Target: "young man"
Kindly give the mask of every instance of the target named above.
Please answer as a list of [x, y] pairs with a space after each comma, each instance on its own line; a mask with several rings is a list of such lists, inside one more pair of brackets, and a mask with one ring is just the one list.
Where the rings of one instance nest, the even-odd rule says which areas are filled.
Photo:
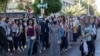
[[3, 49], [6, 56], [8, 50], [7, 49], [7, 43], [6, 30], [6, 24], [3, 22], [1, 16], [0, 19], [0, 40], [2, 52], [1, 50], [2, 53]]

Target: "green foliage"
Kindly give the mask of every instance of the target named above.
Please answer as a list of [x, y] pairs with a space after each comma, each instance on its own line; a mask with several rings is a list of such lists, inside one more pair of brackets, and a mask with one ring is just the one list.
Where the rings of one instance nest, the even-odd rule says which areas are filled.
[[[88, 1], [86, 0], [80, 3], [82, 3], [82, 7], [83, 6], [87, 9], [88, 9], [88, 5], [89, 5], [89, 9], [90, 15], [94, 15], [95, 9], [93, 6], [93, 4], [88, 4]], [[92, 1], [93, 0], [91, 0], [91, 1]]]
[[6, 2], [6, 0], [0, 0], [0, 4], [2, 4]]
[[4, 4], [0, 4], [0, 12], [2, 12], [4, 10], [3, 5]]
[[1, 13], [4, 9], [4, 4], [6, 0], [0, 0], [0, 11]]
[[100, 16], [100, 12], [96, 11], [95, 10], [95, 15], [98, 16]]
[[35, 0], [35, 2], [32, 7], [35, 14], [39, 14], [40, 12], [39, 8], [37, 8], [38, 3], [40, 3], [40, 0]]
[[70, 7], [66, 8], [65, 12], [64, 10], [65, 15], [72, 16], [79, 16], [83, 15], [87, 13], [87, 8], [86, 10], [84, 6], [83, 8], [81, 4], [80, 6], [78, 2], [77, 4]]
[[[62, 5], [60, 1], [61, 0], [43, 0], [45, 1], [43, 2], [48, 4], [48, 8], [46, 9], [45, 10], [45, 15], [50, 15], [48, 14], [59, 12], [61, 9]], [[35, 13], [36, 14], [40, 14], [40, 10], [41, 9], [37, 8], [37, 6], [40, 2], [40, 0], [35, 0], [35, 3], [33, 5], [33, 9]]]
[[5, 12], [6, 11], [7, 3], [9, 0], [0, 0], [0, 12]]
[[88, 6], [89, 4], [89, 9], [90, 15], [94, 15], [95, 10], [94, 1], [95, 0], [90, 0], [90, 3], [88, 3], [88, 0], [80, 0], [80, 4], [79, 5], [79, 0], [76, 0], [75, 3], [76, 4], [72, 6], [65, 9], [65, 11], [63, 13], [69, 16], [80, 16], [88, 13]]
[[22, 10], [24, 9], [24, 5], [21, 3], [19, 3], [17, 9]]

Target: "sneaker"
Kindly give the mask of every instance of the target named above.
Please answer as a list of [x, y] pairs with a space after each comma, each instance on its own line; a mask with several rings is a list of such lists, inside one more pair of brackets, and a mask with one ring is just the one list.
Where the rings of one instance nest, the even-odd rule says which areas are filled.
[[70, 48], [72, 47], [70, 46], [69, 46]]
[[43, 49], [44, 50], [46, 50], [45, 46]]
[[42, 53], [40, 50], [39, 53]]
[[70, 47], [72, 46], [68, 46], [68, 49], [72, 48]]
[[25, 50], [21, 49], [23, 48], [19, 49], [20, 51], [21, 52]]
[[67, 51], [67, 49], [64, 50]]
[[63, 49], [63, 52], [65, 52], [65, 49]]
[[24, 47], [22, 50], [25, 51]]

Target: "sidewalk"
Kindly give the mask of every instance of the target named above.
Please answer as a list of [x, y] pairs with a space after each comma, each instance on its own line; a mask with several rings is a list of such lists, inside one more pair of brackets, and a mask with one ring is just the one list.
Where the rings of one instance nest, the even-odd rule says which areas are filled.
[[96, 48], [95, 56], [100, 56], [100, 27], [97, 31], [97, 37], [95, 45], [97, 46], [95, 46]]
[[[62, 56], [81, 56], [80, 49], [79, 51], [80, 42], [80, 38], [76, 43], [72, 43], [71, 45], [71, 49], [70, 49], [66, 52], [61, 55]], [[96, 44], [96, 51], [95, 56], [100, 56], [100, 37], [99, 39], [100, 35], [100, 29], [96, 30], [98, 31], [97, 34], [97, 38], [95, 46]], [[35, 55], [33, 56], [49, 56], [49, 49], [48, 49], [44, 51], [40, 54], [38, 53]], [[14, 56], [25, 56], [25, 51], [24, 52], [20, 52], [17, 54], [12, 55]], [[0, 54], [0, 56], [1, 56], [1, 55]]]

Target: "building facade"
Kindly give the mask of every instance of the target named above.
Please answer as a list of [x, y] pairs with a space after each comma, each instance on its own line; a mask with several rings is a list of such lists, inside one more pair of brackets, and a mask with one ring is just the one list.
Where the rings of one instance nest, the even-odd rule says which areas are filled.
[[66, 8], [72, 6], [70, 5], [74, 5], [75, 1], [76, 0], [61, 0], [62, 4], [62, 10], [60, 11], [65, 11]]
[[[24, 7], [28, 5], [26, 4], [33, 4], [35, 0], [9, 0], [7, 7], [7, 12], [25, 12], [25, 10], [21, 10], [17, 9], [17, 8], [19, 4], [23, 4], [23, 8], [26, 8]], [[13, 6], [12, 7], [12, 5], [13, 5]]]

